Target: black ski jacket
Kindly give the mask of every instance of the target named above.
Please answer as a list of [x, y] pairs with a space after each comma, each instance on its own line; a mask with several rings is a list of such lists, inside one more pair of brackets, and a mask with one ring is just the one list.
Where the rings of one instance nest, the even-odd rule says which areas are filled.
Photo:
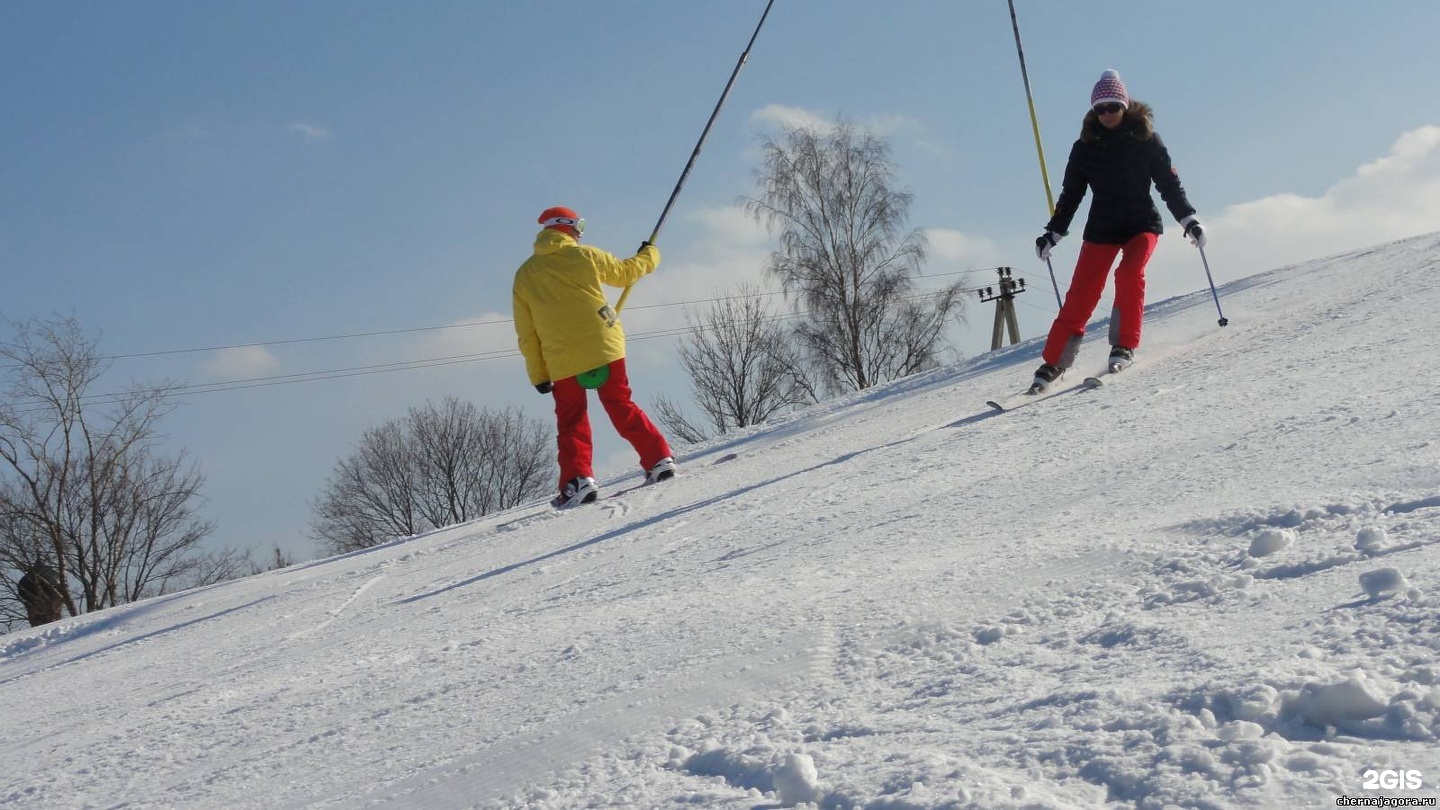
[[1132, 100], [1120, 125], [1113, 130], [1104, 128], [1092, 110], [1085, 115], [1080, 139], [1073, 144], [1065, 169], [1061, 193], [1046, 230], [1065, 235], [1088, 187], [1094, 193], [1083, 235], [1084, 241], [1105, 244], [1122, 244], [1142, 232], [1163, 233], [1162, 221], [1150, 193], [1152, 181], [1176, 221], [1180, 221], [1194, 213], [1160, 136], [1154, 131], [1152, 111], [1145, 103]]

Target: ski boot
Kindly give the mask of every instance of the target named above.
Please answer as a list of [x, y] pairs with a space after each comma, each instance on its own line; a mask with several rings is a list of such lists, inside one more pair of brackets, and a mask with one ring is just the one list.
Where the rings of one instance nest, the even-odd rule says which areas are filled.
[[1050, 364], [1043, 364], [1035, 371], [1034, 380], [1027, 393], [1034, 395], [1044, 393], [1057, 380], [1064, 374], [1064, 369]]

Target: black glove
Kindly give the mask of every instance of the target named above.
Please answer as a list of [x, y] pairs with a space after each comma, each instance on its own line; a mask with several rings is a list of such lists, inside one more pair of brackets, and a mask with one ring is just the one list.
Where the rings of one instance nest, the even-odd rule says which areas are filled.
[[1199, 248], [1204, 248], [1206, 241], [1205, 233], [1201, 225], [1193, 214], [1182, 221], [1185, 236], [1195, 245]]
[[1064, 235], [1051, 231], [1047, 231], [1035, 240], [1036, 252], [1037, 257], [1043, 261], [1048, 261], [1050, 256], [1051, 250], [1061, 239]]
[[652, 243], [647, 240], [642, 242], [640, 246], [637, 250], [637, 254], [642, 251], [646, 248], [652, 246]]
[[538, 393], [545, 395], [551, 394], [553, 389], [552, 383], [549, 381], [545, 381], [534, 386]]

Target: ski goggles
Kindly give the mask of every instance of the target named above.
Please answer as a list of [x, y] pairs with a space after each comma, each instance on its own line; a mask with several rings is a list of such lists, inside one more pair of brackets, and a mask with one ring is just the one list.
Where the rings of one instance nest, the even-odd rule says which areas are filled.
[[583, 234], [585, 227], [585, 222], [584, 218], [575, 218], [563, 216], [555, 216], [542, 221], [542, 226], [547, 228], [558, 225], [568, 226], [572, 228], [577, 236]]
[[1093, 110], [1097, 115], [1110, 114], [1121, 112], [1125, 109], [1125, 106], [1117, 102], [1112, 102], [1094, 105]]

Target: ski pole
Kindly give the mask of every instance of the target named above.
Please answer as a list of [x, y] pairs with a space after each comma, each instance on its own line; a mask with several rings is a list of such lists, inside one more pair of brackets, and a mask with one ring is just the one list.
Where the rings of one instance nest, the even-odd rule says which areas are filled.
[[1218, 325], [1224, 327], [1228, 325], [1228, 320], [1223, 314], [1217, 292], [1203, 246], [1197, 245], [1207, 277], [1212, 294], [1219, 316]]
[[1052, 286], [1054, 289], [1057, 299], [1057, 306], [1063, 309], [1063, 302], [1061, 299], [1058, 289], [1058, 285], [1052, 263], [1047, 257], [1046, 262], [1052, 282]]
[[[662, 226], [678, 196], [701, 150], [711, 128], [749, 55], [750, 51], [775, 0], [768, 0], [759, 22], [733, 70], [727, 83], [699, 138], [695, 147], [670, 196], [648, 240], [651, 245], [655, 243]], [[624, 289], [614, 308], [616, 314], [621, 310], [633, 286], [629, 285]]]
[[[1008, 0], [1010, 14], [1029, 111], [1041, 172], [1047, 198], [1048, 209], [1052, 218], [1054, 214], [1054, 200], [1044, 156], [1038, 121], [1032, 94], [1013, 0]], [[1047, 257], [1046, 261], [1059, 307], [1064, 308], [1053, 268]]]

